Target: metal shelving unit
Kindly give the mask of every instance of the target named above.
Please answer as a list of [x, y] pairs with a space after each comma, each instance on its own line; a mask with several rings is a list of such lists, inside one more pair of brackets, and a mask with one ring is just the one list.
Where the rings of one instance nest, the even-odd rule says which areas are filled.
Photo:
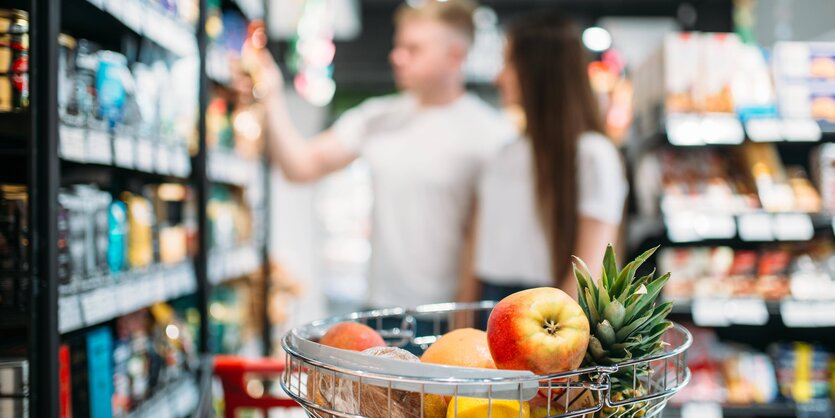
[[[19, 353], [28, 360], [28, 418], [59, 417], [59, 346], [63, 336], [105, 323], [158, 302], [192, 296], [200, 316], [198, 348], [202, 360], [200, 370], [188, 372], [158, 391], [131, 414], [132, 418], [189, 416], [202, 410], [201, 393], [210, 392], [211, 356], [209, 352], [208, 299], [212, 287], [233, 275], [253, 272], [259, 269], [269, 278], [267, 239], [246, 249], [248, 263], [241, 269], [233, 259], [242, 255], [241, 250], [225, 254], [229, 267], [222, 272], [222, 280], [209, 282], [210, 261], [206, 207], [213, 154], [207, 152], [205, 112], [209, 97], [206, 70], [206, 0], [199, 1], [199, 17], [196, 27], [191, 27], [133, 1], [119, 0], [15, 0], [4, 6], [26, 10], [29, 14], [30, 106], [26, 111], [0, 114], [0, 180], [28, 185], [29, 245], [27, 249], [30, 266], [26, 280], [29, 291], [25, 311], [5, 314], [0, 329], [2, 353]], [[198, 151], [191, 156], [186, 148], [145, 142], [139, 139], [104, 136], [78, 139], [73, 133], [59, 129], [58, 102], [59, 35], [67, 26], [111, 49], [119, 49], [118, 39], [125, 36], [149, 42], [176, 56], [196, 56], [199, 60], [199, 90]], [[90, 280], [84, 289], [76, 289], [71, 293], [62, 291], [58, 282], [58, 194], [62, 184], [80, 179], [91, 182], [129, 179], [137, 181], [172, 182], [190, 186], [196, 191], [198, 250], [193, 259], [174, 265], [154, 265], [140, 271], [127, 271], [116, 280]], [[239, 187], [247, 184], [254, 170], [268, 179], [268, 166], [264, 158], [256, 168], [237, 162], [230, 167], [228, 159], [220, 162], [228, 167], [212, 179]], [[269, 192], [262, 189], [264, 213], [269, 211]], [[247, 1], [245, 10], [252, 12], [261, 0]], [[268, 181], [263, 181], [254, 187], [268, 188]]]

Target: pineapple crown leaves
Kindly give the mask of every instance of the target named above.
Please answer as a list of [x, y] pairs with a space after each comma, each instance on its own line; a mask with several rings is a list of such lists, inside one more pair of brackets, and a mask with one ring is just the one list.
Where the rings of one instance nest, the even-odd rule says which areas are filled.
[[619, 270], [613, 248], [610, 244], [605, 251], [602, 271], [599, 283], [592, 278], [588, 268], [581, 259], [574, 257], [573, 267], [579, 290], [578, 295], [579, 304], [587, 315], [592, 333], [586, 358], [585, 365], [611, 364], [656, 353], [663, 349], [662, 335], [673, 325], [665, 319], [672, 309], [672, 302], [656, 305], [655, 301], [669, 278], [669, 273], [655, 277], [655, 270], [646, 276], [636, 277], [636, 273], [642, 264], [654, 254], [658, 247], [648, 250]]

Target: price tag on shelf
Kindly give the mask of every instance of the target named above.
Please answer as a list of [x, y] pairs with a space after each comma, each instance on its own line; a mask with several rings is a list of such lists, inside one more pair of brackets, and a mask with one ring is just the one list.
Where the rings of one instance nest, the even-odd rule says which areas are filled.
[[134, 168], [134, 163], [133, 159], [134, 155], [134, 141], [132, 138], [121, 136], [117, 136], [114, 140], [114, 162], [116, 166], [130, 169]]
[[142, 33], [143, 27], [144, 12], [145, 10], [138, 0], [122, 0], [124, 13], [123, 14], [123, 21], [126, 26], [139, 33]]
[[782, 141], [783, 137], [781, 133], [781, 127], [779, 119], [767, 118], [752, 118], [745, 122], [745, 130], [747, 133], [749, 138], [754, 142], [775, 142]]
[[781, 316], [784, 324], [789, 327], [804, 328], [831, 327], [835, 326], [835, 301], [805, 301], [788, 299], [781, 302], [780, 309]]
[[745, 134], [741, 123], [735, 114], [710, 114], [703, 117], [699, 131], [701, 133], [703, 140], [706, 144], [719, 144], [734, 145], [741, 144], [745, 138]]
[[170, 166], [169, 162], [170, 158], [169, 147], [164, 144], [157, 144], [155, 154], [155, 171], [160, 174], [166, 175], [170, 173]]
[[85, 130], [78, 128], [65, 125], [60, 125], [59, 127], [60, 147], [59, 148], [62, 159], [79, 162], [85, 162], [86, 148]]
[[93, 163], [108, 165], [112, 164], [112, 152], [111, 143], [109, 135], [106, 131], [97, 130], [93, 129], [88, 132], [87, 141], [87, 161]]
[[138, 170], [150, 173], [154, 171], [154, 148], [152, 143], [146, 139], [138, 139], [136, 142], [136, 156], [135, 163]]
[[116, 298], [113, 297], [115, 296], [110, 287], [105, 287], [86, 292], [80, 296], [80, 300], [84, 318], [86, 324], [89, 325], [106, 321], [119, 314]]
[[774, 215], [773, 231], [776, 239], [783, 241], [806, 241], [814, 237], [814, 228], [810, 215], [803, 213], [787, 213], [785, 214], [778, 214]]
[[700, 134], [701, 128], [701, 119], [698, 115], [692, 114], [669, 114], [666, 119], [666, 131], [669, 143], [679, 146], [684, 146], [703, 145], [704, 142]]
[[772, 218], [770, 214], [764, 213], [741, 214], [738, 219], [738, 227], [740, 238], [745, 241], [770, 241], [774, 240], [772, 228]]
[[123, 4], [124, 0], [104, 0], [104, 9], [119, 20], [124, 22], [123, 14], [124, 16]]
[[817, 142], [821, 140], [822, 136], [822, 132], [819, 124], [814, 119], [784, 119], [781, 124], [781, 132], [787, 141], [806, 142]]
[[692, 315], [694, 323], [698, 326], [707, 327], [726, 327], [731, 325], [731, 321], [725, 313], [725, 305], [726, 301], [721, 299], [703, 298], [698, 298], [693, 300], [692, 305]]
[[78, 297], [75, 295], [61, 297], [59, 300], [59, 309], [58, 313], [59, 319], [59, 333], [63, 334], [83, 327], [83, 318]]
[[769, 315], [767, 307], [765, 303], [762, 299], [750, 298], [742, 298], [738, 299], [731, 299], [727, 301], [723, 310], [733, 324], [741, 325], [760, 326], [767, 324], [769, 319]]
[[681, 412], [681, 418], [723, 418], [723, 410], [720, 404], [715, 402], [699, 401], [701, 402], [689, 402], [682, 405]]

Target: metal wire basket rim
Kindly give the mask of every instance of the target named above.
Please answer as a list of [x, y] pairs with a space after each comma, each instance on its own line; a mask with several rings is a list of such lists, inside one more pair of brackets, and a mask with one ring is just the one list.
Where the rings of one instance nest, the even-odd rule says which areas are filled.
[[[332, 372], [363, 377], [371, 379], [392, 380], [407, 383], [427, 383], [469, 385], [511, 383], [519, 383], [570, 378], [590, 374], [605, 375], [616, 372], [621, 368], [677, 356], [685, 352], [692, 344], [692, 334], [684, 327], [672, 321], [673, 327], [669, 330], [675, 330], [681, 333], [684, 338], [681, 344], [669, 351], [654, 355], [631, 360], [611, 366], [595, 366], [563, 372], [545, 375], [536, 375], [513, 377], [481, 378], [472, 378], [464, 379], [452, 377], [435, 378], [429, 377], [413, 377], [345, 368], [321, 362], [301, 353], [289, 344], [292, 337], [309, 340], [297, 334], [299, 328], [295, 328], [288, 332], [282, 340], [282, 346], [285, 352], [310, 364]], [[316, 327], [349, 320], [375, 318], [380, 318], [384, 315], [396, 315], [413, 313], [428, 313], [451, 312], [477, 308], [488, 308], [496, 304], [492, 300], [465, 304], [449, 303], [420, 306], [414, 309], [396, 308], [391, 308], [351, 313], [351, 314], [311, 322], [301, 328]], [[598, 381], [602, 388], [592, 390], [604, 390], [606, 385]], [[319, 343], [310, 341], [314, 344]]]

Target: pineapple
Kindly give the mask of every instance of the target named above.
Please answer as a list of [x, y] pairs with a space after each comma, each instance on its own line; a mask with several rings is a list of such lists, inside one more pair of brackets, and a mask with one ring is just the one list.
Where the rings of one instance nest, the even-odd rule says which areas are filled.
[[[669, 273], [656, 278], [654, 272], [642, 277], [635, 278], [636, 271], [659, 247], [652, 248], [628, 264], [620, 271], [617, 267], [613, 248], [610, 244], [605, 253], [602, 275], [598, 283], [592, 279], [583, 261], [575, 257], [574, 271], [578, 284], [578, 300], [589, 321], [591, 333], [588, 349], [583, 362], [583, 367], [606, 366], [659, 353], [663, 350], [662, 336], [673, 324], [666, 319], [672, 307], [671, 301], [657, 306], [655, 301], [669, 277]], [[649, 371], [639, 368], [636, 376], [631, 366], [610, 375], [610, 394], [613, 401], [632, 399], [646, 395], [646, 390], [640, 382]], [[635, 404], [622, 407], [604, 409], [602, 416], [634, 415]], [[645, 405], [638, 405], [641, 410], [634, 417], [642, 417]]]

